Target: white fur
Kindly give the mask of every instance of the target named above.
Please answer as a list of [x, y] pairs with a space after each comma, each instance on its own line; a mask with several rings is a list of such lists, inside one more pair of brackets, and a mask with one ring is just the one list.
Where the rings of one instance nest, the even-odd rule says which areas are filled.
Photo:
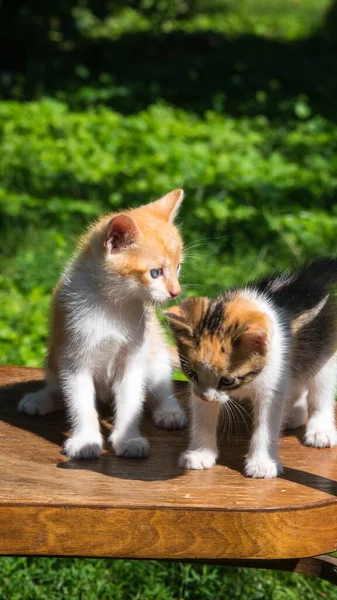
[[[64, 452], [71, 458], [96, 458], [101, 453], [102, 441], [96, 407], [97, 394], [109, 401], [115, 396], [115, 425], [110, 440], [117, 455], [129, 457], [145, 457], [148, 453], [148, 442], [140, 435], [139, 426], [145, 392], [152, 392], [151, 404], [155, 422], [160, 426], [168, 428], [177, 428], [185, 426], [186, 418], [173, 394], [171, 379], [171, 361], [165, 341], [159, 339], [157, 353], [151, 352], [147, 331], [148, 317], [148, 300], [166, 301], [170, 296], [159, 279], [149, 283], [150, 291], [142, 291], [132, 278], [118, 277], [104, 270], [100, 260], [90, 257], [90, 261], [80, 257], [73, 261], [67, 268], [58, 291], [57, 301], [65, 307], [68, 315], [67, 326], [67, 343], [63, 348], [60, 358], [61, 370], [58, 386], [61, 390], [71, 422], [71, 437], [65, 441]], [[47, 372], [47, 384], [45, 389], [25, 397], [20, 403], [19, 410], [31, 414], [45, 414], [56, 409], [56, 404], [50, 398], [50, 387], [55, 375]]]
[[308, 421], [304, 439], [304, 443], [309, 446], [318, 447], [332, 447], [337, 445], [337, 434], [335, 426], [335, 400], [337, 373], [337, 358], [335, 354], [328, 362], [324, 364], [319, 372], [310, 381], [308, 387]]
[[213, 451], [205, 449], [199, 450], [188, 450], [181, 455], [179, 461], [179, 465], [181, 468], [195, 470], [202, 470], [211, 468], [216, 462], [217, 454]]
[[283, 413], [289, 386], [288, 336], [281, 315], [277, 313], [268, 301], [262, 296], [250, 291], [245, 295], [254, 301], [258, 309], [268, 316], [271, 324], [271, 337], [267, 363], [261, 373], [252, 382], [249, 395], [253, 406], [253, 430], [248, 453], [245, 463], [245, 473], [249, 476], [260, 478], [269, 478], [274, 477], [282, 471], [282, 467], [278, 459], [278, 443], [283, 417]]
[[220, 410], [220, 403], [216, 402], [203, 402], [192, 392], [192, 403], [191, 407], [192, 411], [192, 419], [190, 437], [190, 443], [187, 451], [182, 454], [179, 460], [179, 466], [188, 469], [198, 469], [198, 470], [210, 468], [215, 464], [218, 455], [217, 444], [217, 427]]
[[308, 390], [304, 385], [300, 383], [297, 385], [293, 381], [287, 397], [283, 422], [283, 427], [286, 429], [296, 429], [306, 424], [308, 416], [307, 400]]

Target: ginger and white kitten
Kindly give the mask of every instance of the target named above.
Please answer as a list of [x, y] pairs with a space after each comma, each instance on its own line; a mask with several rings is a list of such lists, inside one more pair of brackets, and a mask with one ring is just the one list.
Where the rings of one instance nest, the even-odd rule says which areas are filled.
[[192, 424], [189, 448], [180, 458], [180, 466], [189, 469], [211, 468], [217, 460], [217, 427], [221, 405], [235, 410], [235, 402], [249, 397], [253, 410], [253, 430], [244, 469], [246, 475], [259, 478], [273, 478], [283, 470], [278, 458], [278, 442], [281, 425], [292, 429], [306, 424], [304, 444], [315, 447], [331, 447], [337, 445], [337, 436], [334, 419], [337, 366], [336, 356], [337, 340], [337, 311], [335, 287], [337, 283], [337, 259], [321, 259], [293, 272], [262, 280], [247, 287], [226, 292], [216, 299], [191, 298], [165, 312], [176, 340], [183, 370], [191, 382], [192, 410]]
[[185, 414], [173, 395], [170, 351], [151, 305], [163, 303], [179, 294], [180, 286], [178, 280], [179, 268], [182, 257], [182, 240], [173, 222], [183, 198], [183, 192], [178, 188], [157, 201], [138, 208], [104, 216], [82, 238], [78, 248], [54, 292], [48, 355], [46, 367], [46, 386], [43, 390], [24, 396], [18, 407], [21, 412], [43, 415], [62, 408], [61, 396], [64, 400], [71, 422], [71, 435], [64, 444], [64, 451], [71, 458], [96, 458], [101, 454], [102, 440], [96, 406], [96, 397], [107, 402], [115, 401], [115, 422], [110, 441], [117, 455], [128, 457], [145, 457], [150, 449], [147, 440], [140, 434], [139, 425], [145, 392], [148, 396], [155, 424], [165, 428], [178, 428], [186, 426]]

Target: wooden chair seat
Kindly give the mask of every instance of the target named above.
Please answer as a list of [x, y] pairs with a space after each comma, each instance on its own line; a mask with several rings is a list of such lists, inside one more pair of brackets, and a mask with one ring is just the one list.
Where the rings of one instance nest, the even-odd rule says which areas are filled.
[[[284, 467], [283, 476], [273, 480], [253, 480], [242, 476], [243, 461], [248, 445], [248, 432], [245, 425], [236, 430], [233, 423], [231, 437], [223, 431], [219, 464], [210, 470], [185, 472], [177, 467], [178, 457], [187, 444], [187, 431], [168, 432], [156, 428], [149, 419], [144, 419], [142, 430], [152, 445], [148, 460], [120, 459], [107, 447], [99, 460], [72, 461], [60, 453], [67, 428], [64, 413], [56, 413], [42, 417], [31, 417], [16, 413], [17, 404], [23, 393], [38, 389], [42, 384], [43, 370], [17, 367], [0, 367], [0, 445], [1, 459], [0, 512], [0, 555], [46, 555], [100, 557], [119, 557], [226, 562], [293, 569], [318, 575], [336, 582], [337, 562], [331, 558], [301, 559], [335, 551], [337, 546], [337, 449], [314, 449], [304, 447], [301, 442], [303, 431], [288, 432], [281, 440], [280, 454]], [[177, 388], [177, 396], [186, 396], [186, 389], [181, 383]], [[110, 421], [102, 418], [102, 428], [106, 433], [111, 426]]]

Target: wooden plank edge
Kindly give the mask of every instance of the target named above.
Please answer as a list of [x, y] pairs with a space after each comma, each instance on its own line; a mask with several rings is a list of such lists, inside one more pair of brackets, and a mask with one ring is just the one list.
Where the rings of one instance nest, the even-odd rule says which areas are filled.
[[106, 508], [28, 506], [24, 508], [4, 505], [0, 508], [0, 555], [72, 556], [153, 559], [190, 560], [269, 559], [295, 559], [333, 552], [337, 546], [337, 526], [336, 511], [334, 507], [324, 507], [312, 508], [309, 518], [308, 511], [287, 513], [245, 512], [229, 513], [216, 511], [173, 510]]

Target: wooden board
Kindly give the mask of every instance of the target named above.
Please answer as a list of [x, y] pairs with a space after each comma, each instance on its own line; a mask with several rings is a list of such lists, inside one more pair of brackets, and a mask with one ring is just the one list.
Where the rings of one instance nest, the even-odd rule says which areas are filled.
[[[146, 418], [141, 428], [152, 444], [150, 457], [143, 461], [117, 458], [108, 446], [98, 461], [71, 461], [61, 454], [61, 447], [68, 427], [62, 412], [38, 418], [16, 413], [16, 406], [23, 393], [40, 388], [43, 375], [42, 370], [0, 366], [0, 450], [2, 458], [0, 465], [0, 554], [66, 555], [187, 559], [264, 559], [304, 557], [334, 551], [337, 545], [337, 449], [310, 449], [301, 444], [302, 430], [288, 433], [281, 439], [280, 452], [285, 474], [274, 480], [250, 480], [242, 475], [243, 461], [248, 446], [248, 432], [245, 426], [236, 431], [234, 425], [231, 438], [223, 431], [219, 464], [209, 471], [185, 472], [177, 467], [178, 456], [187, 445], [187, 433], [161, 431]], [[107, 433], [112, 424], [103, 418], [102, 429]], [[177, 394], [186, 397], [186, 389], [180, 385]]]

